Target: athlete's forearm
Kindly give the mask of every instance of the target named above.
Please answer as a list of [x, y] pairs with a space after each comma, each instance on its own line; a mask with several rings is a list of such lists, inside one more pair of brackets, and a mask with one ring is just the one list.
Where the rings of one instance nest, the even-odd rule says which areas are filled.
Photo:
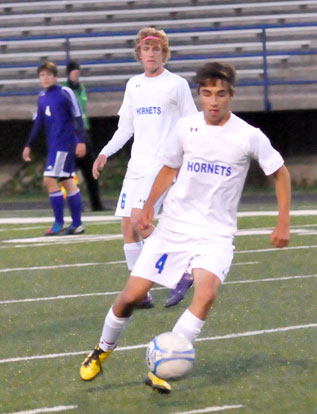
[[271, 242], [275, 247], [280, 248], [287, 246], [289, 242], [290, 238], [290, 209], [291, 191], [290, 176], [288, 171], [286, 167], [282, 166], [274, 175], [276, 179], [276, 193], [278, 204], [278, 211], [279, 209], [277, 224], [270, 236]]
[[172, 185], [179, 170], [180, 169], [175, 169], [167, 166], [163, 166], [156, 178], [154, 182], [149, 196], [145, 204], [148, 206], [153, 206], [156, 202], [170, 187]]
[[291, 186], [290, 175], [287, 168], [283, 165], [275, 174], [276, 182], [275, 186], [279, 212], [278, 219], [278, 224], [283, 225], [289, 226], [290, 222], [290, 218], [289, 211], [290, 213], [291, 195]]
[[41, 129], [42, 125], [42, 123], [39, 117], [36, 117], [33, 124], [32, 128], [26, 143], [25, 146], [27, 147], [31, 147], [38, 135]]
[[133, 126], [128, 122], [126, 122], [120, 118], [119, 121], [118, 128], [111, 139], [103, 148], [100, 152], [99, 155], [104, 155], [108, 158], [112, 155], [119, 151], [132, 136], [134, 131], [133, 130]]

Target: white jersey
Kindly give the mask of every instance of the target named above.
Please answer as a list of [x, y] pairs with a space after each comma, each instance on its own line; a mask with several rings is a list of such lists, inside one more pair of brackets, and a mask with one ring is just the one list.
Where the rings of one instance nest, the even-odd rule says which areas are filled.
[[128, 81], [122, 105], [119, 111], [119, 120], [118, 129], [110, 141], [100, 152], [108, 157], [116, 152], [134, 135], [134, 141], [132, 146], [131, 155], [126, 176], [136, 178], [148, 175], [156, 175], [162, 166], [160, 159], [158, 155], [177, 120], [181, 117], [198, 113], [187, 81], [179, 76], [164, 69], [163, 73], [155, 77], [147, 77], [143, 74], [134, 76]]
[[257, 160], [266, 175], [270, 175], [279, 169], [284, 163], [282, 156], [272, 147], [268, 138], [258, 129], [250, 125], [232, 113], [229, 119], [223, 126], [211, 126], [206, 124], [203, 111], [199, 113], [179, 120], [169, 138], [170, 145], [161, 156], [163, 164], [173, 168], [180, 168], [176, 183], [170, 189], [165, 200], [162, 215], [159, 222], [159, 228], [166, 228], [170, 231], [208, 238], [217, 235], [227, 237], [233, 237], [237, 229], [237, 209], [251, 158]]

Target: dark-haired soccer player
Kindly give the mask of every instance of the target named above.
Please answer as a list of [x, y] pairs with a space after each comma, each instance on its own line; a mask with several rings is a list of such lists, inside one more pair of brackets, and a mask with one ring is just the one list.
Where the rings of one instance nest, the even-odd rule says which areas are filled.
[[[39, 94], [37, 114], [30, 134], [22, 154], [24, 161], [31, 161], [30, 153], [31, 147], [42, 127], [45, 127], [47, 146], [47, 155], [44, 176], [44, 184], [47, 189], [55, 219], [54, 223], [45, 233], [46, 235], [71, 234], [80, 234], [85, 231], [81, 221], [82, 203], [81, 193], [73, 178], [76, 166], [76, 156], [81, 157], [85, 155], [86, 149], [84, 138], [84, 132], [83, 121], [79, 105], [73, 92], [70, 88], [57, 85], [58, 70], [55, 64], [51, 62], [45, 62], [38, 67], [38, 72], [40, 83], [44, 90]], [[72, 222], [68, 228], [64, 229], [64, 198], [59, 183], [62, 183], [67, 192], [67, 199], [71, 214]]]
[[[197, 72], [196, 79], [203, 111], [191, 116], [181, 118], [176, 124], [169, 138], [169, 143], [161, 158], [164, 165], [157, 176], [143, 210], [139, 225], [144, 230], [151, 227], [154, 214], [154, 205], [164, 192], [169, 189], [164, 202], [163, 212], [155, 231], [147, 239], [141, 254], [124, 289], [118, 296], [106, 316], [100, 342], [93, 352], [88, 355], [81, 367], [81, 378], [92, 379], [100, 372], [102, 363], [111, 353], [117, 344], [120, 334], [128, 322], [139, 300], [147, 293], [155, 282], [170, 288], [176, 285], [187, 267], [192, 269], [194, 280], [194, 296], [189, 307], [176, 322], [173, 331], [182, 334], [193, 343], [200, 333], [220, 287], [230, 269], [234, 250], [233, 241], [237, 226], [237, 209], [251, 158], [257, 160], [266, 175], [273, 175], [276, 180], [276, 191], [278, 206], [277, 224], [271, 235], [271, 242], [275, 247], [282, 248], [288, 244], [290, 232], [290, 177], [281, 155], [273, 148], [268, 138], [258, 129], [253, 127], [230, 111], [230, 104], [236, 82], [234, 69], [230, 66], [215, 62], [206, 64]], [[145, 384], [167, 394], [172, 389], [169, 383], [149, 372]]]

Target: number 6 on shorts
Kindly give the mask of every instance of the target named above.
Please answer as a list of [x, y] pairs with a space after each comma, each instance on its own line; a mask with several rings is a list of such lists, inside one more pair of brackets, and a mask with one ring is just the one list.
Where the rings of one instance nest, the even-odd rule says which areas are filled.
[[165, 265], [166, 259], [167, 261], [168, 253], [167, 255], [166, 253], [162, 255], [158, 260], [155, 265], [155, 268], [158, 269], [158, 272], [160, 275], [163, 270]]

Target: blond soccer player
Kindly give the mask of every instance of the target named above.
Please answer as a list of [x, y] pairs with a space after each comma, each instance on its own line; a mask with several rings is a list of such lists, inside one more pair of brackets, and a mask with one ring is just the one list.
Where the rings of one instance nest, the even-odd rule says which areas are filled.
[[[117, 205], [115, 215], [122, 218], [122, 229], [124, 241], [124, 251], [127, 263], [128, 269], [132, 270], [143, 248], [143, 241], [153, 230], [153, 226], [143, 231], [138, 228], [137, 223], [141, 214], [144, 203], [148, 196], [154, 180], [162, 165], [158, 154], [168, 141], [168, 135], [179, 118], [192, 114], [197, 112], [188, 83], [185, 79], [169, 71], [164, 67], [170, 56], [168, 39], [164, 31], [153, 28], [142, 28], [136, 36], [135, 58], [143, 65], [144, 73], [131, 78], [127, 83], [122, 105], [119, 111], [119, 119], [118, 128], [112, 138], [101, 151], [93, 166], [93, 175], [97, 179], [106, 165], [108, 158], [114, 154], [134, 135], [134, 139], [130, 158]], [[176, 288], [171, 291], [165, 307], [176, 305], [184, 297], [185, 293], [192, 283], [192, 276], [186, 272]], [[140, 302], [139, 307], [148, 308], [153, 306], [153, 300], [150, 294]], [[162, 205], [163, 195], [156, 203], [155, 207], [156, 213]]]

